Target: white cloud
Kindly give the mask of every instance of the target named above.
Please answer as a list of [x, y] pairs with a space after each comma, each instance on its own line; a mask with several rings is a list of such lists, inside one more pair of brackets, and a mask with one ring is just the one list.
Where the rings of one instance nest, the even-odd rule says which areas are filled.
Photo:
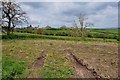
[[16, 1], [23, 2], [118, 2], [120, 0], [18, 0]]
[[95, 13], [97, 14], [93, 15], [91, 15], [88, 17], [92, 20], [90, 21], [95, 23], [95, 27], [102, 28], [107, 28], [105, 27], [110, 28], [117, 28], [118, 26], [118, 11], [116, 7], [107, 6], [107, 8], [99, 11]]
[[32, 4], [34, 3], [20, 3], [22, 8], [29, 14], [27, 15], [31, 17], [30, 18], [29, 22], [34, 25], [36, 25], [40, 24], [42, 27], [48, 25], [55, 27], [59, 27], [63, 25], [72, 26], [73, 22], [74, 19], [76, 15], [77, 15], [81, 12], [88, 13], [89, 21], [95, 23], [95, 26], [93, 26], [98, 28], [111, 27], [117, 27], [117, 18], [118, 16], [117, 3], [110, 3], [104, 2], [100, 3], [96, 2], [80, 3], [82, 2], [77, 3], [73, 2], [65, 3], [60, 2], [62, 3], [55, 2], [49, 3], [45, 2], [41, 3], [42, 2], [35, 2], [37, 3]]

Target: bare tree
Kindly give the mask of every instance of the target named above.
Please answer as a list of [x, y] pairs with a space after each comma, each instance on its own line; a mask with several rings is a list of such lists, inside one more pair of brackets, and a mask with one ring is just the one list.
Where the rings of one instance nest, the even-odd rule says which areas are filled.
[[81, 15], [77, 16], [77, 18], [79, 23], [77, 25], [77, 23], [74, 19], [74, 27], [76, 28], [76, 32], [79, 34], [80, 34], [81, 37], [84, 37], [86, 34], [86, 29], [88, 26], [92, 26], [94, 24], [92, 23], [86, 22], [87, 18], [88, 19], [85, 14], [81, 13], [79, 14]]
[[27, 18], [26, 14], [21, 8], [19, 5], [11, 1], [2, 1], [2, 8], [1, 6], [2, 14], [2, 21], [1, 19], [2, 23], [3, 26], [3, 24], [6, 25], [7, 35], [9, 35], [12, 30], [13, 32], [13, 30], [16, 26], [17, 25], [23, 23], [23, 22], [27, 22]]

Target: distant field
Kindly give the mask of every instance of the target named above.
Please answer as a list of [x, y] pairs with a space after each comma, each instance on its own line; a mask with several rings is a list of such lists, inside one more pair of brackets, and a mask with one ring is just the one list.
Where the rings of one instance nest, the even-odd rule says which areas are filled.
[[[118, 29], [91, 29], [90, 28], [91, 32], [95, 32], [104, 33], [114, 34], [118, 34]], [[89, 30], [89, 29], [88, 28], [88, 30]], [[119, 28], [119, 30], [120, 30], [120, 29]]]
[[[109, 42], [80, 42], [72, 41], [54, 40], [3, 40], [2, 46], [3, 62], [3, 75], [4, 77], [15, 74], [18, 75], [15, 77], [30, 77], [34, 78], [32, 77], [56, 78], [60, 78], [65, 77], [63, 78], [72, 77], [77, 77], [74, 75], [78, 74], [75, 72], [75, 68], [70, 65], [71, 62], [67, 56], [65, 51], [63, 50], [68, 50], [70, 51], [79, 58], [85, 60], [90, 66], [94, 68], [97, 73], [101, 76], [105, 78], [105, 77], [110, 78], [108, 77], [113, 78], [117, 77], [118, 73], [118, 48], [117, 43]], [[37, 64], [35, 68], [33, 68], [31, 67], [33, 63], [37, 58], [38, 56], [42, 54], [42, 51], [47, 51], [46, 53], [45, 60], [44, 64], [41, 65], [41, 67], [37, 67]], [[11, 71], [12, 69], [12, 73]], [[5, 66], [7, 67], [4, 67]]]
[[[77, 31], [73, 28], [68, 28], [62, 29], [58, 28], [44, 29], [40, 28], [39, 30], [35, 29], [34, 30], [32, 29], [28, 30], [30, 29], [23, 30], [25, 29], [17, 30], [16, 31], [16, 32], [27, 33], [37, 34], [44, 35], [48, 35], [51, 36], [49, 35], [54, 36], [67, 36], [72, 37], [70, 36], [75, 37], [79, 37], [81, 36], [75, 33]], [[115, 39], [119, 40], [118, 35], [118, 29], [87, 29], [85, 37], [92, 38], [100, 38], [111, 39]]]
[[[88, 29], [86, 30], [94, 33], [104, 33], [117, 34], [118, 33], [118, 29]], [[56, 29], [54, 30], [46, 30], [46, 32], [54, 32], [52, 33], [57, 32], [64, 32], [70, 29]]]
[[[49, 32], [53, 34], [55, 33], [58, 34], [58, 31], [61, 36], [57, 35], [46, 34], [27, 33], [15, 32], [12, 34], [8, 36], [6, 34], [2, 34], [1, 36], [2, 42], [2, 59], [3, 71], [2, 75], [5, 80], [8, 80], [14, 78], [87, 78], [85, 77], [90, 78], [96, 77], [95, 78], [99, 76], [103, 78], [117, 78], [118, 76], [118, 41], [119, 43], [118, 33], [117, 29], [107, 30], [97, 30], [93, 29], [91, 30], [89, 29], [87, 30], [89, 33], [91, 37], [79, 37], [71, 36], [61, 35], [61, 33], [64, 34], [66, 30], [47, 30], [47, 34]], [[92, 33], [93, 36], [91, 36]], [[101, 37], [99, 38], [96, 37]]]
[[97, 41], [110, 42], [118, 42], [117, 39], [111, 39], [97, 38], [90, 38], [88, 37], [84, 38], [78, 37], [64, 36], [59, 36], [45, 35], [36, 34], [26, 33], [15, 33], [12, 35], [8, 36], [3, 34], [2, 37], [2, 39], [46, 39], [59, 40], [63, 40], [76, 41]]
[[31, 39], [38, 39], [36, 38], [43, 39], [51, 39], [64, 40], [83, 41], [104, 41], [108, 42], [107, 41], [109, 42], [114, 41], [114, 42], [119, 40], [118, 33], [118, 29], [87, 29], [87, 32], [89, 32], [87, 37], [84, 39], [83, 39], [80, 37], [76, 37], [68, 35], [70, 31], [70, 29], [68, 28], [66, 29], [49, 29], [45, 30], [44, 34], [27, 33], [14, 32], [14, 35], [10, 36], [5, 36], [7, 35], [3, 34], [2, 39], [28, 39], [26, 38]]

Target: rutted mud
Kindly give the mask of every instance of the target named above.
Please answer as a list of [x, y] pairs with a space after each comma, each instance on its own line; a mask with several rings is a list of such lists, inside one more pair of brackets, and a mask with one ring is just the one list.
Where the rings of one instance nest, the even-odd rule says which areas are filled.
[[99, 75], [98, 74], [95, 70], [94, 68], [90, 67], [87, 63], [86, 61], [85, 63], [85, 60], [77, 58], [70, 50], [65, 50], [65, 52], [68, 56], [69, 60], [71, 60], [71, 66], [75, 68], [75, 72], [73, 76], [70, 77], [79, 78], [103, 78]]
[[43, 66], [46, 54], [46, 51], [45, 50], [41, 52], [38, 57], [32, 64], [32, 68], [38, 68]]
[[39, 70], [37, 69], [40, 69], [44, 64], [45, 58], [47, 51], [43, 50], [45, 51], [42, 51], [39, 55], [33, 62], [31, 66], [32, 71], [31, 71], [29, 76], [27, 77], [30, 78], [41, 78], [37, 71]]
[[[103, 78], [99, 75], [98, 74], [95, 70], [94, 68], [90, 67], [90, 65], [88, 65], [88, 64], [85, 60], [77, 58], [73, 53], [72, 51], [68, 50], [64, 50], [64, 52], [67, 56], [67, 59], [71, 61], [70, 65], [71, 63], [71, 68], [72, 66], [75, 70], [74, 74], [71, 76], [69, 77], [74, 78]], [[38, 71], [37, 73], [38, 69], [42, 68], [44, 64], [45, 59], [46, 57], [45, 58], [47, 51], [46, 52], [45, 50], [40, 53], [40, 54], [35, 60], [32, 64], [31, 67], [32, 71], [31, 71], [29, 76], [27, 77], [30, 78], [42, 78], [38, 73]]]

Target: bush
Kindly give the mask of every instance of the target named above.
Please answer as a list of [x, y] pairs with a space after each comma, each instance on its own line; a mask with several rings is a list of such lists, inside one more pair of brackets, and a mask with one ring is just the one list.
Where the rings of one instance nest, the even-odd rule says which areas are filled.
[[68, 36], [67, 32], [58, 32], [57, 31], [56, 36]]
[[40, 28], [36, 30], [36, 33], [39, 34], [43, 34], [44, 33], [44, 29], [40, 29]]
[[120, 35], [118, 36], [117, 37], [117, 41], [120, 41]]
[[104, 33], [99, 33], [95, 36], [98, 38], [107, 38], [107, 35]]
[[92, 38], [93, 38], [93, 34], [89, 32], [87, 32], [86, 35], [87, 37]]
[[27, 38], [27, 36], [25, 35], [18, 35], [12, 34], [10, 35], [2, 35], [2, 39], [16, 39], [23, 38]]

